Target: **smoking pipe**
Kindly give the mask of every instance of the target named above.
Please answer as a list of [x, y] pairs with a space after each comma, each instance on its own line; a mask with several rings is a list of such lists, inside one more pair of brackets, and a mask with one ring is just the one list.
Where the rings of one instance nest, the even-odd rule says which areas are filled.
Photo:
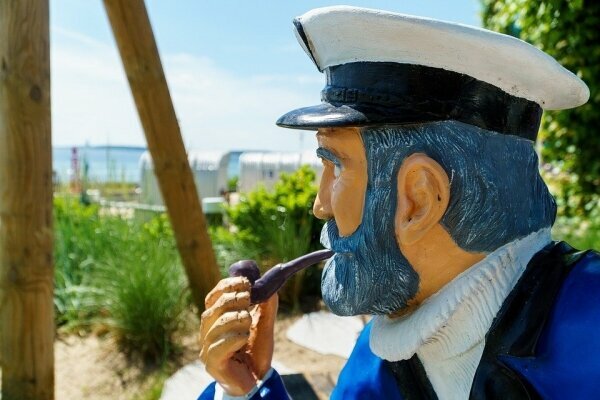
[[280, 263], [269, 269], [261, 278], [258, 266], [254, 260], [240, 260], [230, 266], [228, 274], [232, 277], [244, 276], [249, 280], [252, 286], [250, 294], [252, 304], [256, 304], [261, 303], [267, 300], [293, 275], [297, 272], [308, 267], [333, 256], [334, 252], [326, 249], [309, 253], [286, 263]]

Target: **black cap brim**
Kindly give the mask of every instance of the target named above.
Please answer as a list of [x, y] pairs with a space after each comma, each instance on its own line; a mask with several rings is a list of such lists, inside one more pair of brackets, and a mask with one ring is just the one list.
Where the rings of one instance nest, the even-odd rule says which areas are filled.
[[279, 118], [276, 123], [279, 126], [288, 128], [310, 130], [317, 130], [318, 128], [335, 127], [364, 126], [372, 122], [367, 115], [346, 105], [338, 106], [325, 102], [318, 105], [300, 108], [290, 111]]

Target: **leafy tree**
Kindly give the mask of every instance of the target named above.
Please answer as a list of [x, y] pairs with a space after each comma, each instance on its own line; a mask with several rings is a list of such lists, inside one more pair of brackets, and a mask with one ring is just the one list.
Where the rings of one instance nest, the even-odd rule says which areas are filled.
[[551, 165], [553, 171], [551, 187], [556, 197], [561, 215], [599, 217], [598, 206], [600, 202], [600, 104], [600, 2], [596, 0], [482, 0], [483, 9], [482, 16], [484, 26], [492, 30], [510, 34], [531, 43], [557, 59], [564, 67], [577, 74], [590, 88], [591, 96], [588, 103], [576, 109], [544, 113], [540, 135], [542, 159]]

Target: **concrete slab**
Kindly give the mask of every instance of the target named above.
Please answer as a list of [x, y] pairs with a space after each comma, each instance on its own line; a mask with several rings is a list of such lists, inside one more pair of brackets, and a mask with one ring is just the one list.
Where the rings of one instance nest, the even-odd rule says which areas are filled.
[[361, 316], [347, 317], [340, 317], [326, 311], [319, 311], [304, 315], [289, 328], [287, 332], [287, 338], [293, 342], [299, 345], [321, 354], [329, 354], [338, 356], [344, 358], [348, 358], [360, 333], [364, 327], [366, 322]]

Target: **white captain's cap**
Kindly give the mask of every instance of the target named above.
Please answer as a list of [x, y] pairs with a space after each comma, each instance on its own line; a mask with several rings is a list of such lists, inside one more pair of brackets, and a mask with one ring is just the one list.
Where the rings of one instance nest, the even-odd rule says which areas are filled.
[[[323, 104], [292, 111], [279, 119], [278, 125], [304, 129], [313, 129], [324, 126], [365, 125], [388, 123], [411, 123], [430, 120], [456, 119], [462, 120], [473, 113], [476, 126], [532, 138], [533, 134], [514, 130], [537, 131], [541, 109], [554, 110], [576, 107], [587, 102], [589, 91], [585, 83], [551, 57], [535, 47], [514, 37], [464, 25], [376, 10], [345, 6], [318, 8], [297, 18], [294, 23], [299, 41], [320, 71], [326, 71], [328, 83], [322, 94]], [[494, 117], [494, 111], [503, 115]]]

